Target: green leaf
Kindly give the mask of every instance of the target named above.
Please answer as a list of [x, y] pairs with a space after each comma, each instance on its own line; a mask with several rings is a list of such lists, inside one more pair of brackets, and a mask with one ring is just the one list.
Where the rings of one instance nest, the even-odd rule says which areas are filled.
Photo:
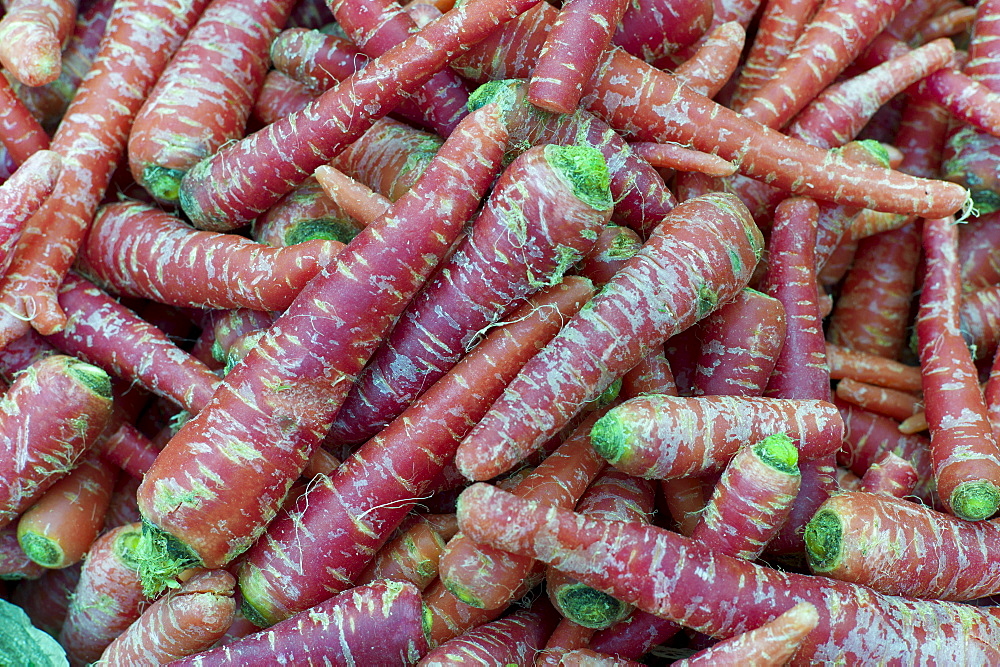
[[19, 607], [0, 599], [0, 667], [48, 667], [65, 666], [69, 664], [64, 650], [52, 636], [33, 626], [27, 614]]

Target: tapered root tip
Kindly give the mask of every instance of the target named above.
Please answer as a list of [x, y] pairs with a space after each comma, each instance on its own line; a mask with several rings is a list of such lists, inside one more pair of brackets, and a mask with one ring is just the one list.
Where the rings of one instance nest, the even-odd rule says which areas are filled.
[[969, 521], [978, 521], [990, 518], [1000, 509], [1000, 490], [993, 483], [986, 481], [970, 481], [958, 485], [951, 494], [949, 501], [949, 505], [953, 514], [957, 517]]
[[804, 535], [806, 553], [810, 567], [816, 573], [832, 571], [839, 563], [842, 549], [843, 528], [840, 520], [836, 513], [832, 511], [820, 509], [806, 525]]
[[180, 585], [177, 578], [184, 570], [202, 565], [201, 560], [188, 546], [172, 535], [144, 520], [141, 537], [135, 549], [134, 556], [139, 568], [139, 574], [144, 593], [147, 597], [154, 598], [168, 588], [178, 588]]
[[582, 584], [574, 584], [562, 587], [556, 595], [556, 604], [565, 617], [582, 626], [595, 629], [603, 629], [609, 627], [624, 618], [633, 607], [607, 594]]
[[181, 181], [187, 171], [154, 165], [148, 165], [143, 169], [141, 185], [158, 201], [176, 205], [179, 201], [179, 194]]
[[590, 432], [591, 443], [597, 453], [614, 466], [624, 455], [628, 444], [628, 434], [624, 424], [612, 410], [596, 421]]

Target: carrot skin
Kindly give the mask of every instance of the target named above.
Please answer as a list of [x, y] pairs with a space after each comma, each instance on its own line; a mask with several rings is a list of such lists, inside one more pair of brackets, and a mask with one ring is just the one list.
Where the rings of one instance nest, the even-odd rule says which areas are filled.
[[53, 191], [62, 168], [62, 159], [59, 154], [52, 151], [44, 150], [33, 155], [0, 186], [0, 276], [6, 272], [12, 258], [12, 254], [22, 234], [25, 223], [38, 210]]
[[42, 86], [58, 78], [61, 67], [61, 48], [75, 21], [77, 10], [77, 2], [73, 0], [11, 0], [6, 7], [6, 13], [0, 23], [0, 62], [18, 80], [30, 86]]
[[[537, 1], [529, 0], [501, 3], [490, 0], [482, 0], [457, 8], [377, 58], [365, 68], [325, 93], [305, 108], [221, 150], [192, 168], [182, 180], [180, 197], [183, 209], [196, 227], [217, 231], [236, 228], [251, 221], [367, 129], [377, 119], [392, 110], [407, 92], [413, 92], [470, 45]], [[266, 169], [256, 166], [253, 181], [237, 176], [246, 173], [248, 165], [267, 165]]]
[[423, 592], [438, 575], [438, 564], [445, 545], [444, 539], [426, 523], [419, 522], [384, 546], [365, 570], [357, 577], [356, 585], [368, 584], [381, 579], [410, 582]]
[[233, 621], [236, 610], [234, 596], [235, 578], [223, 570], [211, 570], [194, 575], [177, 590], [169, 593], [152, 604], [120, 635], [107, 647], [96, 664], [105, 667], [127, 667], [140, 664], [163, 665], [208, 649], [223, 636]]
[[[460, 528], [476, 539], [544, 560], [589, 584], [644, 609], [714, 637], [727, 638], [766, 623], [801, 601], [813, 603], [820, 615], [816, 628], [806, 637], [792, 664], [841, 660], [850, 662], [991, 661], [1000, 657], [997, 647], [1000, 619], [990, 611], [938, 600], [928, 601], [882, 595], [860, 586], [811, 575], [781, 572], [715, 552], [675, 533], [651, 526], [599, 520], [520, 499], [484, 484], [475, 484], [464, 491], [459, 502]], [[737, 614], [731, 614], [734, 590], [744, 591]], [[706, 586], [705, 575], [711, 573], [712, 585]]]
[[[427, 492], [450, 460], [462, 436], [479, 420], [491, 402], [522, 366], [594, 292], [587, 279], [567, 277], [562, 284], [532, 300], [506, 325], [491, 332], [483, 342], [391, 424], [345, 460], [329, 479], [319, 481], [290, 514], [274, 520], [263, 538], [248, 553], [238, 575], [244, 599], [266, 623], [281, 620], [348, 586], [410, 510]], [[320, 539], [304, 540], [298, 526], [307, 526]], [[328, 564], [319, 574], [311, 565], [319, 562]]]
[[412, 584], [383, 580], [369, 585], [354, 587], [276, 625], [233, 642], [171, 663], [176, 667], [214, 667], [272, 663], [308, 665], [344, 665], [411, 664], [427, 652], [428, 646], [420, 593]]
[[679, 83], [708, 98], [715, 98], [732, 76], [739, 64], [746, 36], [745, 28], [735, 20], [717, 25], [703, 40], [697, 50], [674, 70], [673, 75]]
[[761, 244], [760, 232], [743, 206], [732, 195], [716, 194], [683, 203], [664, 219], [641, 251], [623, 267], [592, 302], [569, 322], [562, 332], [525, 366], [460, 447], [455, 460], [462, 473], [471, 479], [489, 479], [509, 469], [541, 445], [579, 412], [582, 406], [672, 334], [686, 328], [735, 296], [749, 279]]
[[[277, 512], [287, 492], [314, 452], [355, 377], [405, 306], [458, 235], [498, 170], [506, 137], [500, 108], [492, 105], [466, 117], [442, 148], [417, 185], [395, 204], [393, 212], [377, 225], [370, 225], [302, 291], [256, 346], [228, 373], [205, 408], [183, 426], [162, 451], [139, 489], [139, 505], [150, 527], [148, 537], [154, 544], [164, 540], [185, 554], [185, 559], [211, 567], [223, 566], [251, 546]], [[147, 567], [151, 588], [165, 584]], [[237, 506], [242, 520], [232, 522]], [[226, 480], [240, 478], [238, 485]]]
[[[10, 157], [16, 165], [21, 165], [35, 152], [48, 149], [50, 143], [48, 134], [16, 95], [10, 83], [5, 76], [0, 81], [0, 138]], [[0, 32], [2, 32], [2, 21], [0, 21]]]
[[873, 493], [880, 493], [899, 498], [904, 498], [912, 494], [919, 480], [918, 474], [913, 464], [891, 452], [887, 452], [869, 468], [861, 478], [861, 482], [858, 490]]
[[29, 558], [22, 549], [17, 538], [16, 526], [11, 525], [0, 529], [0, 581], [17, 581], [24, 580], [33, 581], [38, 579], [46, 573], [46, 569]]

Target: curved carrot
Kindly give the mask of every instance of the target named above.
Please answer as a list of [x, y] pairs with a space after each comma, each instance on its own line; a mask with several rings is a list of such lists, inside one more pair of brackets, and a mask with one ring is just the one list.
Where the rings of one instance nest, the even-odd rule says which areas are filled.
[[159, 201], [176, 206], [180, 181], [186, 171], [226, 143], [242, 138], [254, 99], [268, 69], [268, 47], [281, 28], [295, 0], [213, 0], [189, 32], [136, 115], [128, 139], [128, 162], [135, 180]]
[[0, 276], [6, 271], [12, 258], [12, 253], [21, 236], [25, 223], [42, 205], [54, 189], [62, 167], [62, 158], [53, 151], [43, 150], [34, 154], [0, 186]]
[[11, 0], [7, 5], [5, 14], [0, 22], [0, 62], [18, 80], [30, 86], [41, 86], [57, 79], [60, 73], [62, 44], [73, 28], [77, 11], [77, 2], [73, 0]]
[[455, 460], [462, 473], [472, 479], [489, 479], [507, 470], [535, 450], [577, 414], [589, 398], [593, 398], [673, 333], [683, 330], [735, 296], [749, 279], [761, 246], [761, 235], [746, 209], [731, 195], [718, 194], [687, 201], [674, 209], [656, 229], [641, 251], [621, 269], [594, 300], [568, 323], [561, 333], [527, 364], [460, 446]]
[[675, 68], [673, 73], [676, 80], [681, 84], [696, 92], [709, 98], [715, 97], [735, 72], [740, 60], [746, 36], [745, 28], [738, 21], [729, 21], [714, 28], [702, 41], [700, 45], [689, 58]]

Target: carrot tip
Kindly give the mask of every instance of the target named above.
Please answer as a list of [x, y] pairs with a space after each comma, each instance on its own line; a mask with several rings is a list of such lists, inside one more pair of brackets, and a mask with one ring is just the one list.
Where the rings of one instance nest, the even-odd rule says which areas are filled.
[[141, 185], [156, 199], [164, 203], [177, 204], [179, 200], [179, 194], [181, 181], [186, 172], [182, 170], [169, 168], [156, 165], [148, 165], [143, 169]]
[[955, 488], [949, 499], [949, 505], [953, 514], [959, 518], [969, 521], [976, 521], [988, 519], [1000, 509], [1000, 488], [988, 481], [977, 480], [962, 483]]
[[584, 627], [596, 629], [603, 629], [609, 627], [622, 619], [632, 610], [632, 606], [582, 583], [578, 583], [562, 587], [556, 595], [555, 603], [563, 616]]
[[142, 535], [136, 547], [134, 556], [139, 568], [139, 574], [144, 594], [152, 599], [168, 588], [178, 588], [180, 585], [177, 578], [184, 570], [201, 565], [201, 560], [191, 549], [178, 539], [143, 519]]
[[18, 540], [22, 550], [32, 561], [46, 568], [60, 568], [64, 562], [65, 556], [63, 551], [57, 543], [48, 537], [29, 531], [19, 531]]
[[805, 527], [804, 536], [806, 554], [810, 567], [814, 573], [819, 573], [831, 571], [839, 564], [842, 549], [843, 527], [837, 514], [829, 510], [819, 509]]

